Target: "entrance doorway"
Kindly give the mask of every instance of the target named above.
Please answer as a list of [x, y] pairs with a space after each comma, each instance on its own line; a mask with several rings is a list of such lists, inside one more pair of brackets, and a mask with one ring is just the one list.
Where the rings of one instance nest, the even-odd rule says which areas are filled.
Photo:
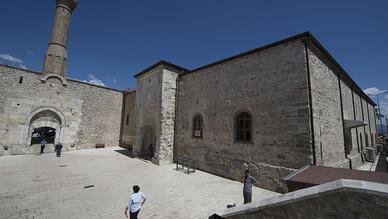
[[43, 140], [46, 140], [48, 144], [54, 144], [55, 140], [56, 133], [56, 129], [49, 127], [40, 127], [34, 129], [31, 135], [31, 145], [36, 144], [41, 144], [39, 143]]
[[142, 145], [141, 154], [145, 155], [148, 157], [150, 157], [151, 156], [150, 145], [152, 145], [153, 151], [154, 154], [156, 150], [155, 146], [156, 140], [156, 138], [155, 133], [152, 127], [148, 126], [147, 126], [143, 128], [143, 134]]

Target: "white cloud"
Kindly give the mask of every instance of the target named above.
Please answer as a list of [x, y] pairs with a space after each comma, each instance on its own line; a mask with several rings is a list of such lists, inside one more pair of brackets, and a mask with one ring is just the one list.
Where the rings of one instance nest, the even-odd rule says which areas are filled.
[[0, 54], [0, 58], [5, 60], [8, 61], [19, 64], [22, 64], [23, 62], [23, 60], [19, 59], [8, 54]]
[[16, 64], [19, 68], [27, 69], [27, 68], [24, 64], [23, 60], [20, 59], [13, 56], [9, 54], [0, 54], [0, 59], [2, 59], [12, 64]]
[[363, 91], [368, 95], [376, 95], [386, 92], [386, 90], [381, 90], [375, 87], [370, 87], [372, 88], [368, 88]]
[[82, 81], [88, 83], [101, 86], [105, 86], [105, 85], [101, 80], [97, 78], [92, 74], [88, 74], [89, 79], [91, 80], [87, 81], [87, 80]]
[[21, 64], [19, 64], [19, 67], [23, 69], [28, 69], [25, 65]]
[[117, 82], [117, 81], [114, 77], [112, 80], [113, 82]]

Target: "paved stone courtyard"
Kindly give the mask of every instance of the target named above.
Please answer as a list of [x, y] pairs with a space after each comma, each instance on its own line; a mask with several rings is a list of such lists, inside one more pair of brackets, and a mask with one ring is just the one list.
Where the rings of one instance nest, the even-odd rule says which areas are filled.
[[[147, 197], [147, 201], [139, 214], [139, 218], [205, 218], [216, 212], [223, 212], [227, 204], [242, 204], [242, 183], [230, 180], [199, 171], [189, 175], [174, 170], [175, 165], [157, 166], [139, 158], [131, 158], [122, 154], [124, 149], [117, 147], [112, 148], [83, 150], [71, 152], [65, 152], [61, 158], [56, 158], [54, 154], [9, 156], [0, 157], [0, 218], [121, 218], [125, 218], [123, 213], [133, 184], [138, 184]], [[277, 193], [255, 187], [253, 200], [268, 197]], [[95, 185], [90, 188], [83, 188], [89, 185]]]

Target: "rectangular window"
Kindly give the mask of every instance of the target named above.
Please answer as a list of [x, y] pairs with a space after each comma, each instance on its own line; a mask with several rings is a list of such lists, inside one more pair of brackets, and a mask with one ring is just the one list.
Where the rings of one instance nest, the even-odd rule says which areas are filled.
[[236, 135], [235, 137], [237, 141], [246, 142], [250, 142], [251, 140], [251, 117], [249, 113], [245, 112], [242, 113], [240, 113], [236, 118], [236, 120], [235, 125], [236, 123], [235, 131]]
[[194, 117], [193, 124], [194, 128], [193, 126], [193, 137], [198, 138], [202, 138], [202, 116], [200, 115], [198, 115]]

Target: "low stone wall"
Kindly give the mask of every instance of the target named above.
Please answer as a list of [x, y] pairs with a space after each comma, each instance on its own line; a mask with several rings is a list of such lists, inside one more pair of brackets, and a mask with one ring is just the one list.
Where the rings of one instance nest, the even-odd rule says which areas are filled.
[[272, 218], [372, 218], [388, 218], [388, 185], [363, 181], [342, 179], [317, 186], [308, 188], [262, 200], [252, 203], [227, 209], [222, 217], [229, 219]]

